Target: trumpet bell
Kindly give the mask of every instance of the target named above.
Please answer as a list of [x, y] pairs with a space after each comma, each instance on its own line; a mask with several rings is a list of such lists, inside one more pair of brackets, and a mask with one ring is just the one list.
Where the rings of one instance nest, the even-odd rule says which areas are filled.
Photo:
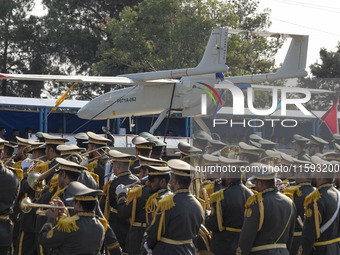
[[45, 185], [45, 180], [39, 181], [39, 177], [42, 175], [38, 172], [37, 172], [34, 171], [29, 174], [28, 173], [27, 180], [28, 184], [33, 190], [37, 191], [41, 191]]
[[53, 205], [42, 204], [32, 203], [31, 199], [28, 197], [24, 197], [26, 198], [23, 198], [20, 204], [20, 206], [21, 210], [25, 213], [29, 213], [32, 209], [33, 208], [37, 208], [44, 209], [42, 208], [49, 209], [69, 209], [73, 210], [75, 208], [73, 207], [69, 207]]
[[20, 206], [21, 210], [25, 213], [29, 213], [31, 210], [33, 208], [28, 205], [32, 204], [30, 197], [26, 197], [24, 198], [23, 198], [20, 204]]

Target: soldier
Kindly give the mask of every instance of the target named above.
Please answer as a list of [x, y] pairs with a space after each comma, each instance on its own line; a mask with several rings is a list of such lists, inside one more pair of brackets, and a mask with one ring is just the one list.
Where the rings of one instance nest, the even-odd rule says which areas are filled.
[[309, 161], [310, 161], [310, 158], [305, 150], [304, 150], [309, 139], [297, 134], [294, 134], [292, 143], [294, 144], [294, 150], [298, 153], [294, 157], [300, 160]]
[[44, 161], [45, 151], [45, 147], [43, 144], [43, 143], [31, 140], [28, 140], [29, 145], [27, 146], [26, 151], [27, 153], [31, 154], [31, 158], [28, 157], [22, 162], [21, 167], [24, 173], [27, 173], [27, 171], [33, 163], [34, 165], [36, 161], [41, 163]]
[[[121, 219], [129, 219], [130, 225], [130, 229], [127, 235], [126, 243], [124, 251], [131, 255], [137, 255], [140, 253], [140, 249], [142, 242], [143, 236], [147, 225], [146, 216], [146, 203], [150, 195], [149, 188], [148, 186], [140, 186], [133, 188], [126, 193], [127, 189], [121, 183], [116, 189], [116, 194], [118, 197], [118, 214]], [[147, 176], [148, 166], [154, 166], [165, 167], [167, 162], [155, 159], [139, 156], [140, 168], [145, 170], [146, 174], [143, 177]]]
[[294, 203], [286, 196], [280, 193], [276, 187], [275, 182], [276, 173], [271, 166], [255, 163], [249, 166], [254, 174], [256, 188], [259, 192], [249, 198], [245, 205], [246, 209], [245, 218], [239, 240], [239, 246], [236, 253], [237, 255], [258, 254], [284, 254], [288, 255], [292, 240], [294, 230], [296, 215], [296, 211]]
[[206, 148], [206, 153], [215, 155], [216, 156], [220, 156], [220, 152], [219, 151], [224, 147], [228, 145], [224, 143], [219, 140], [211, 139], [208, 142], [208, 146]]
[[256, 134], [253, 134], [249, 135], [249, 142], [252, 141], [258, 143], [259, 143], [259, 141], [263, 139], [262, 137]]
[[305, 211], [305, 219], [302, 232], [302, 239], [298, 254], [319, 254], [321, 255], [340, 254], [340, 230], [339, 226], [340, 222], [339, 214], [340, 202], [340, 194], [332, 184], [334, 172], [336, 166], [316, 156], [312, 156], [312, 161], [315, 165], [317, 171], [312, 174], [317, 188], [314, 192], [307, 196], [304, 203]]
[[261, 139], [258, 143], [262, 146], [259, 148], [261, 148], [265, 150], [274, 150], [277, 144], [277, 143], [271, 141], [267, 139]]
[[202, 150], [193, 146], [188, 143], [184, 142], [180, 142], [179, 144], [178, 142], [178, 148], [180, 151], [180, 159], [181, 159], [187, 163], [190, 164], [190, 160], [191, 158], [187, 156], [199, 154], [203, 153], [202, 152]]
[[20, 181], [16, 174], [12, 171], [8, 169], [3, 166], [1, 161], [0, 168], [0, 254], [8, 255], [9, 253], [12, 242], [13, 228], [12, 223], [9, 216], [12, 212], [13, 208], [18, 196], [19, 190]]
[[296, 207], [297, 211], [297, 220], [295, 226], [293, 241], [290, 251], [290, 255], [296, 255], [301, 242], [302, 234], [302, 230], [304, 218], [304, 202], [306, 197], [315, 190], [311, 183], [311, 174], [308, 167], [311, 162], [294, 159], [294, 162], [291, 162], [291, 165], [296, 167], [295, 186], [289, 186], [285, 188], [284, 194], [288, 195], [293, 201]]
[[192, 136], [193, 142], [193, 146], [199, 148], [197, 149], [201, 149], [204, 153], [209, 141], [213, 138], [206, 132], [202, 130], [197, 130], [197, 132], [196, 130]]
[[162, 160], [162, 157], [166, 151], [166, 146], [167, 144], [153, 136], [154, 137], [147, 138], [148, 141], [153, 142], [156, 144], [152, 147], [152, 151], [150, 157], [153, 158], [157, 159]]
[[130, 170], [133, 174], [138, 175], [139, 157], [139, 155], [149, 158], [151, 154], [152, 150], [152, 147], [156, 144], [153, 142], [151, 142], [140, 136], [137, 136], [133, 138], [132, 142], [135, 146], [135, 155], [136, 159], [130, 167]]
[[126, 241], [126, 237], [128, 232], [130, 228], [130, 224], [128, 220], [123, 220], [118, 217], [118, 198], [116, 195], [116, 189], [119, 184], [127, 185], [136, 184], [140, 184], [140, 180], [134, 175], [129, 171], [130, 161], [136, 158], [132, 155], [122, 153], [116, 150], [111, 150], [107, 153], [112, 162], [114, 174], [115, 175], [114, 179], [106, 183], [103, 189], [104, 191], [104, 196], [102, 197], [101, 204], [104, 209], [104, 214], [106, 219], [109, 219], [109, 223], [112, 227], [117, 236], [118, 242], [124, 251]]
[[[57, 158], [56, 160], [59, 164], [57, 171], [58, 175], [58, 185], [59, 189], [58, 190], [51, 199], [51, 203], [55, 199], [60, 199], [64, 204], [68, 205], [68, 200], [71, 196], [72, 191], [69, 187], [73, 182], [77, 182], [81, 176], [82, 172], [87, 171], [85, 167], [78, 164], [70, 161], [63, 158]], [[110, 254], [120, 254], [121, 252], [116, 236], [110, 226], [109, 224], [105, 230], [105, 245]], [[104, 216], [98, 205], [95, 208], [95, 215], [101, 218], [104, 218]], [[82, 184], [87, 187], [83, 182]], [[95, 204], [98, 204], [97, 200]]]
[[323, 139], [322, 138], [311, 135], [310, 144], [308, 149], [308, 153], [310, 157], [314, 155], [319, 156], [317, 157], [322, 157], [324, 146], [329, 144], [328, 142]]
[[[72, 182], [68, 188], [70, 195], [72, 195], [75, 215], [71, 217], [69, 216], [63, 216], [64, 209], [52, 211], [50, 208], [46, 213], [48, 220], [41, 230], [39, 236], [39, 243], [46, 248], [51, 249], [54, 254], [90, 254], [95, 255], [99, 254], [104, 238], [104, 234], [106, 226], [105, 219], [96, 218], [94, 211], [96, 205], [97, 197], [102, 194], [101, 190], [90, 189], [78, 182]], [[64, 206], [60, 199], [57, 203], [60, 206]], [[55, 220], [59, 217], [58, 221]]]
[[211, 245], [211, 250], [215, 255], [226, 254], [226, 253], [235, 254], [238, 244], [240, 234], [244, 218], [245, 204], [248, 198], [253, 195], [252, 191], [242, 184], [241, 179], [240, 167], [247, 165], [247, 162], [234, 159], [229, 159], [221, 156], [218, 161], [224, 166], [237, 169], [238, 172], [234, 173], [230, 172], [226, 172], [222, 177], [222, 183], [224, 188], [219, 191], [212, 194], [210, 198], [210, 202], [212, 206], [211, 214], [205, 219], [205, 226], [212, 232]]
[[[60, 157], [76, 163], [81, 165], [83, 158], [79, 153], [85, 151], [85, 149], [81, 148], [76, 145], [58, 145], [56, 150], [60, 151]], [[100, 188], [99, 187], [99, 176], [93, 173], [94, 172], [89, 172], [85, 167], [81, 172], [79, 177], [77, 181], [81, 182], [83, 184], [89, 188], [96, 189]]]
[[258, 162], [261, 156], [264, 152], [264, 150], [260, 148], [254, 147], [256, 146], [249, 145], [243, 142], [241, 142], [239, 143], [240, 151], [240, 160], [244, 161], [248, 161], [249, 163], [250, 164], [254, 162]]
[[14, 163], [13, 157], [14, 149], [15, 151], [14, 145], [15, 147], [16, 143], [7, 141], [6, 140], [2, 140], [2, 149], [3, 147], [1, 154], [1, 158], [0, 158], [3, 162], [5, 166], [7, 166], [12, 167]]
[[108, 161], [108, 158], [106, 157], [105, 150], [107, 147], [107, 143], [111, 141], [110, 140], [106, 138], [96, 134], [92, 132], [87, 132], [88, 138], [88, 144], [89, 158], [89, 162], [87, 166], [86, 166], [89, 172], [93, 172], [94, 174], [98, 175], [99, 179], [99, 188], [102, 189], [104, 185], [104, 179], [105, 175], [106, 165]]
[[76, 145], [81, 148], [84, 148], [86, 151], [88, 148], [88, 135], [86, 133], [82, 132], [78, 133], [73, 137], [75, 138], [77, 143]]
[[[201, 165], [206, 168], [204, 172], [206, 173], [206, 180], [203, 182], [201, 186], [200, 197], [206, 200], [207, 200], [204, 196], [205, 191], [203, 190], [205, 189], [209, 197], [215, 192], [216, 192], [222, 189], [223, 187], [221, 180], [221, 172], [216, 171], [214, 172], [208, 171], [207, 169], [212, 166], [216, 166], [216, 165], [220, 164], [219, 157], [208, 154], [203, 154], [202, 156]], [[205, 201], [206, 203], [209, 201]]]
[[17, 150], [16, 155], [14, 159], [15, 162], [13, 166], [15, 168], [21, 168], [21, 165], [23, 161], [27, 158], [27, 151], [26, 149], [29, 145], [29, 140], [27, 139], [16, 136], [17, 146], [16, 144]]
[[166, 196], [158, 202], [156, 215], [150, 226], [147, 230], [147, 242], [145, 245], [148, 251], [152, 250], [152, 254], [156, 255], [160, 254], [164, 255], [171, 254], [195, 254], [195, 247], [193, 244], [193, 239], [197, 236], [200, 226], [203, 221], [203, 211], [201, 206], [197, 200], [189, 193], [189, 187], [192, 179], [191, 177], [195, 169], [187, 163], [177, 159], [168, 160], [168, 165], [171, 169], [171, 177], [170, 181], [171, 187], [175, 194]]

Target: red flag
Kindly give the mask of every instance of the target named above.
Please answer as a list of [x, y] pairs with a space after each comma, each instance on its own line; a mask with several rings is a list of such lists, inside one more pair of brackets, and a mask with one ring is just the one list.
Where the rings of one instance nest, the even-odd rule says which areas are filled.
[[321, 118], [329, 128], [332, 132], [334, 134], [338, 134], [338, 124], [337, 115], [337, 111], [338, 99], [333, 106], [324, 114]]

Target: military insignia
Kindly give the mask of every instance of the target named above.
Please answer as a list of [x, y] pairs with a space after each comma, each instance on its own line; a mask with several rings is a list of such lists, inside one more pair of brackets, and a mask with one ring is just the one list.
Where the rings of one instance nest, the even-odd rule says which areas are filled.
[[47, 233], [46, 238], [49, 239], [53, 237], [53, 229], [51, 230]]
[[249, 217], [247, 218], [251, 217], [252, 213], [252, 209], [250, 208], [249, 207], [246, 211], [246, 217]]
[[242, 253], [242, 251], [240, 247], [238, 247], [236, 251], [236, 255], [241, 255]]
[[313, 213], [312, 209], [308, 208], [305, 213], [306, 218], [307, 217], [311, 217]]

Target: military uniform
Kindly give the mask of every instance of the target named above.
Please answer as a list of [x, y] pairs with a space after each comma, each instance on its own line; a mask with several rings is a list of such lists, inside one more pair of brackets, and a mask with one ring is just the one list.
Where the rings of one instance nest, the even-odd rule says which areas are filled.
[[[293, 137], [293, 141], [291, 142], [299, 144], [299, 146], [303, 149], [305, 149], [304, 148], [306, 144], [309, 140], [309, 139], [297, 134], [294, 134]], [[297, 158], [298, 160], [309, 161], [310, 161], [310, 158], [307, 152], [304, 150], [302, 150], [302, 151], [293, 157]]]
[[[331, 183], [326, 182], [323, 184], [318, 186], [314, 192], [307, 196], [304, 203], [305, 209], [305, 219], [302, 234], [302, 240], [300, 249], [298, 254], [318, 254], [322, 255], [333, 254], [340, 254], [340, 227], [339, 229], [340, 221], [339, 209], [340, 205], [340, 192], [335, 189]], [[332, 171], [333, 169], [332, 165], [328, 162], [321, 159], [316, 156], [312, 156], [312, 162], [322, 167], [322, 175], [329, 179], [333, 175]]]
[[[156, 255], [160, 254], [164, 255], [183, 254], [195, 254], [195, 247], [192, 240], [197, 236], [201, 225], [203, 221], [203, 211], [201, 206], [195, 197], [191, 195], [188, 189], [179, 189], [175, 191], [174, 195], [169, 195], [158, 201], [156, 216], [147, 230], [147, 244], [148, 248], [152, 249], [152, 254]], [[193, 169], [190, 165], [180, 160], [174, 159], [168, 161], [168, 165], [171, 169], [171, 173], [174, 175], [183, 176], [191, 176]]]
[[15, 172], [3, 167], [2, 163], [0, 166], [0, 254], [6, 254], [9, 252], [12, 242], [13, 227], [10, 218], [9, 220], [9, 215], [11, 214], [19, 192], [20, 181]]
[[[119, 243], [123, 250], [125, 247], [127, 234], [130, 228], [130, 224], [128, 220], [122, 220], [118, 215], [118, 197], [116, 194], [116, 190], [117, 186], [121, 184], [126, 185], [136, 184], [140, 184], [140, 180], [128, 170], [123, 172], [122, 172], [115, 176], [114, 179], [106, 183], [103, 189], [104, 191], [104, 195], [101, 200], [101, 205], [106, 219], [109, 219], [109, 223], [112, 227], [117, 237]], [[110, 150], [108, 154], [112, 161], [130, 162], [134, 156], [127, 154], [121, 153], [115, 150]]]
[[252, 191], [243, 185], [240, 180], [235, 182], [234, 182], [229, 186], [215, 193], [211, 196], [210, 201], [212, 204], [212, 210], [211, 215], [206, 218], [205, 225], [212, 232], [211, 245], [211, 251], [216, 255], [223, 254], [227, 251], [234, 255], [238, 246], [238, 242], [243, 222], [245, 208], [244, 206], [248, 198], [253, 195]]
[[[308, 182], [304, 182], [294, 186], [290, 186], [286, 188], [284, 193], [287, 195], [293, 200], [296, 207], [297, 213], [297, 217], [301, 217], [300, 218], [303, 223], [304, 219], [304, 202], [306, 197], [316, 189], [310, 184], [312, 183]], [[293, 242], [290, 250], [290, 254], [292, 255], [296, 255], [298, 251], [301, 242], [302, 234], [302, 226], [297, 219], [295, 226]]]
[[151, 154], [152, 148], [155, 144], [156, 143], [152, 142], [149, 141], [145, 138], [141, 136], [137, 136], [133, 138], [132, 142], [135, 146], [136, 150], [136, 152], [139, 151], [143, 150], [145, 152], [143, 153], [138, 153], [137, 159], [136, 159], [130, 167], [130, 170], [133, 174], [138, 176], [139, 172], [140, 161], [138, 160], [139, 155], [146, 157], [149, 157]]
[[[110, 226], [111, 225], [107, 225], [105, 232], [105, 236], [104, 243], [106, 247], [110, 252], [111, 255], [120, 254], [121, 250], [115, 234]], [[72, 185], [68, 185], [62, 189], [58, 189], [58, 190], [51, 199], [51, 203], [53, 199], [59, 199], [64, 202], [65, 205], [72, 206], [72, 204], [67, 200], [73, 196], [72, 183], [74, 182], [71, 182]], [[85, 167], [81, 166], [74, 162], [68, 161], [62, 158], [57, 158], [56, 160], [60, 165], [59, 170], [78, 172], [80, 174], [85, 171]], [[100, 208], [97, 200], [96, 199], [97, 205], [94, 211], [96, 216], [100, 218], [105, 218]], [[86, 183], [81, 183], [78, 178], [78, 182], [82, 184], [88, 188], [93, 189], [85, 184]]]
[[[130, 255], [137, 255], [140, 253], [140, 249], [147, 224], [146, 205], [150, 194], [148, 186], [141, 186], [133, 188], [129, 191], [127, 195], [123, 192], [118, 195], [118, 214], [121, 219], [129, 219], [130, 223], [130, 229], [127, 235], [126, 243], [124, 251], [125, 251]], [[167, 162], [160, 160], [140, 156], [141, 167], [148, 168], [153, 166], [156, 167], [165, 167]], [[161, 174], [169, 174], [170, 168], [165, 168], [166, 170]], [[153, 171], [148, 174], [154, 174], [156, 171]], [[150, 169], [154, 170], [154, 168]], [[156, 172], [158, 173], [161, 171]]]
[[[106, 165], [108, 161], [108, 158], [107, 158], [104, 153], [103, 155], [90, 159], [90, 160], [87, 166], [86, 166], [89, 172], [93, 173], [98, 176], [99, 184], [99, 188], [102, 189], [104, 185], [104, 181], [105, 175]], [[110, 142], [110, 140], [104, 137], [98, 135], [92, 132], [87, 132], [88, 139], [88, 143], [91, 144], [100, 145], [104, 147], [106, 147], [108, 142]]]
[[[291, 246], [296, 217], [296, 209], [294, 203], [286, 196], [280, 193], [277, 188], [271, 187], [273, 188], [268, 188], [252, 196], [247, 200], [246, 205], [245, 218], [240, 236], [239, 245], [236, 253], [237, 255], [256, 254], [277, 254], [288, 255]], [[255, 164], [260, 170], [259, 174], [254, 175], [255, 179], [264, 180], [274, 180], [276, 175], [269, 167], [267, 172], [263, 172], [263, 166]]]
[[[66, 255], [81, 254], [98, 255], [104, 239], [104, 234], [106, 227], [105, 220], [97, 218], [94, 212], [86, 211], [79, 211], [73, 216], [63, 216], [55, 223], [54, 219], [49, 219], [47, 223], [42, 228], [39, 235], [39, 243], [50, 250], [52, 254], [61, 254]], [[78, 182], [72, 182], [69, 186], [70, 191], [73, 195], [73, 200], [84, 201], [88, 201], [97, 200], [97, 195], [100, 195], [103, 191], [90, 189]]]

